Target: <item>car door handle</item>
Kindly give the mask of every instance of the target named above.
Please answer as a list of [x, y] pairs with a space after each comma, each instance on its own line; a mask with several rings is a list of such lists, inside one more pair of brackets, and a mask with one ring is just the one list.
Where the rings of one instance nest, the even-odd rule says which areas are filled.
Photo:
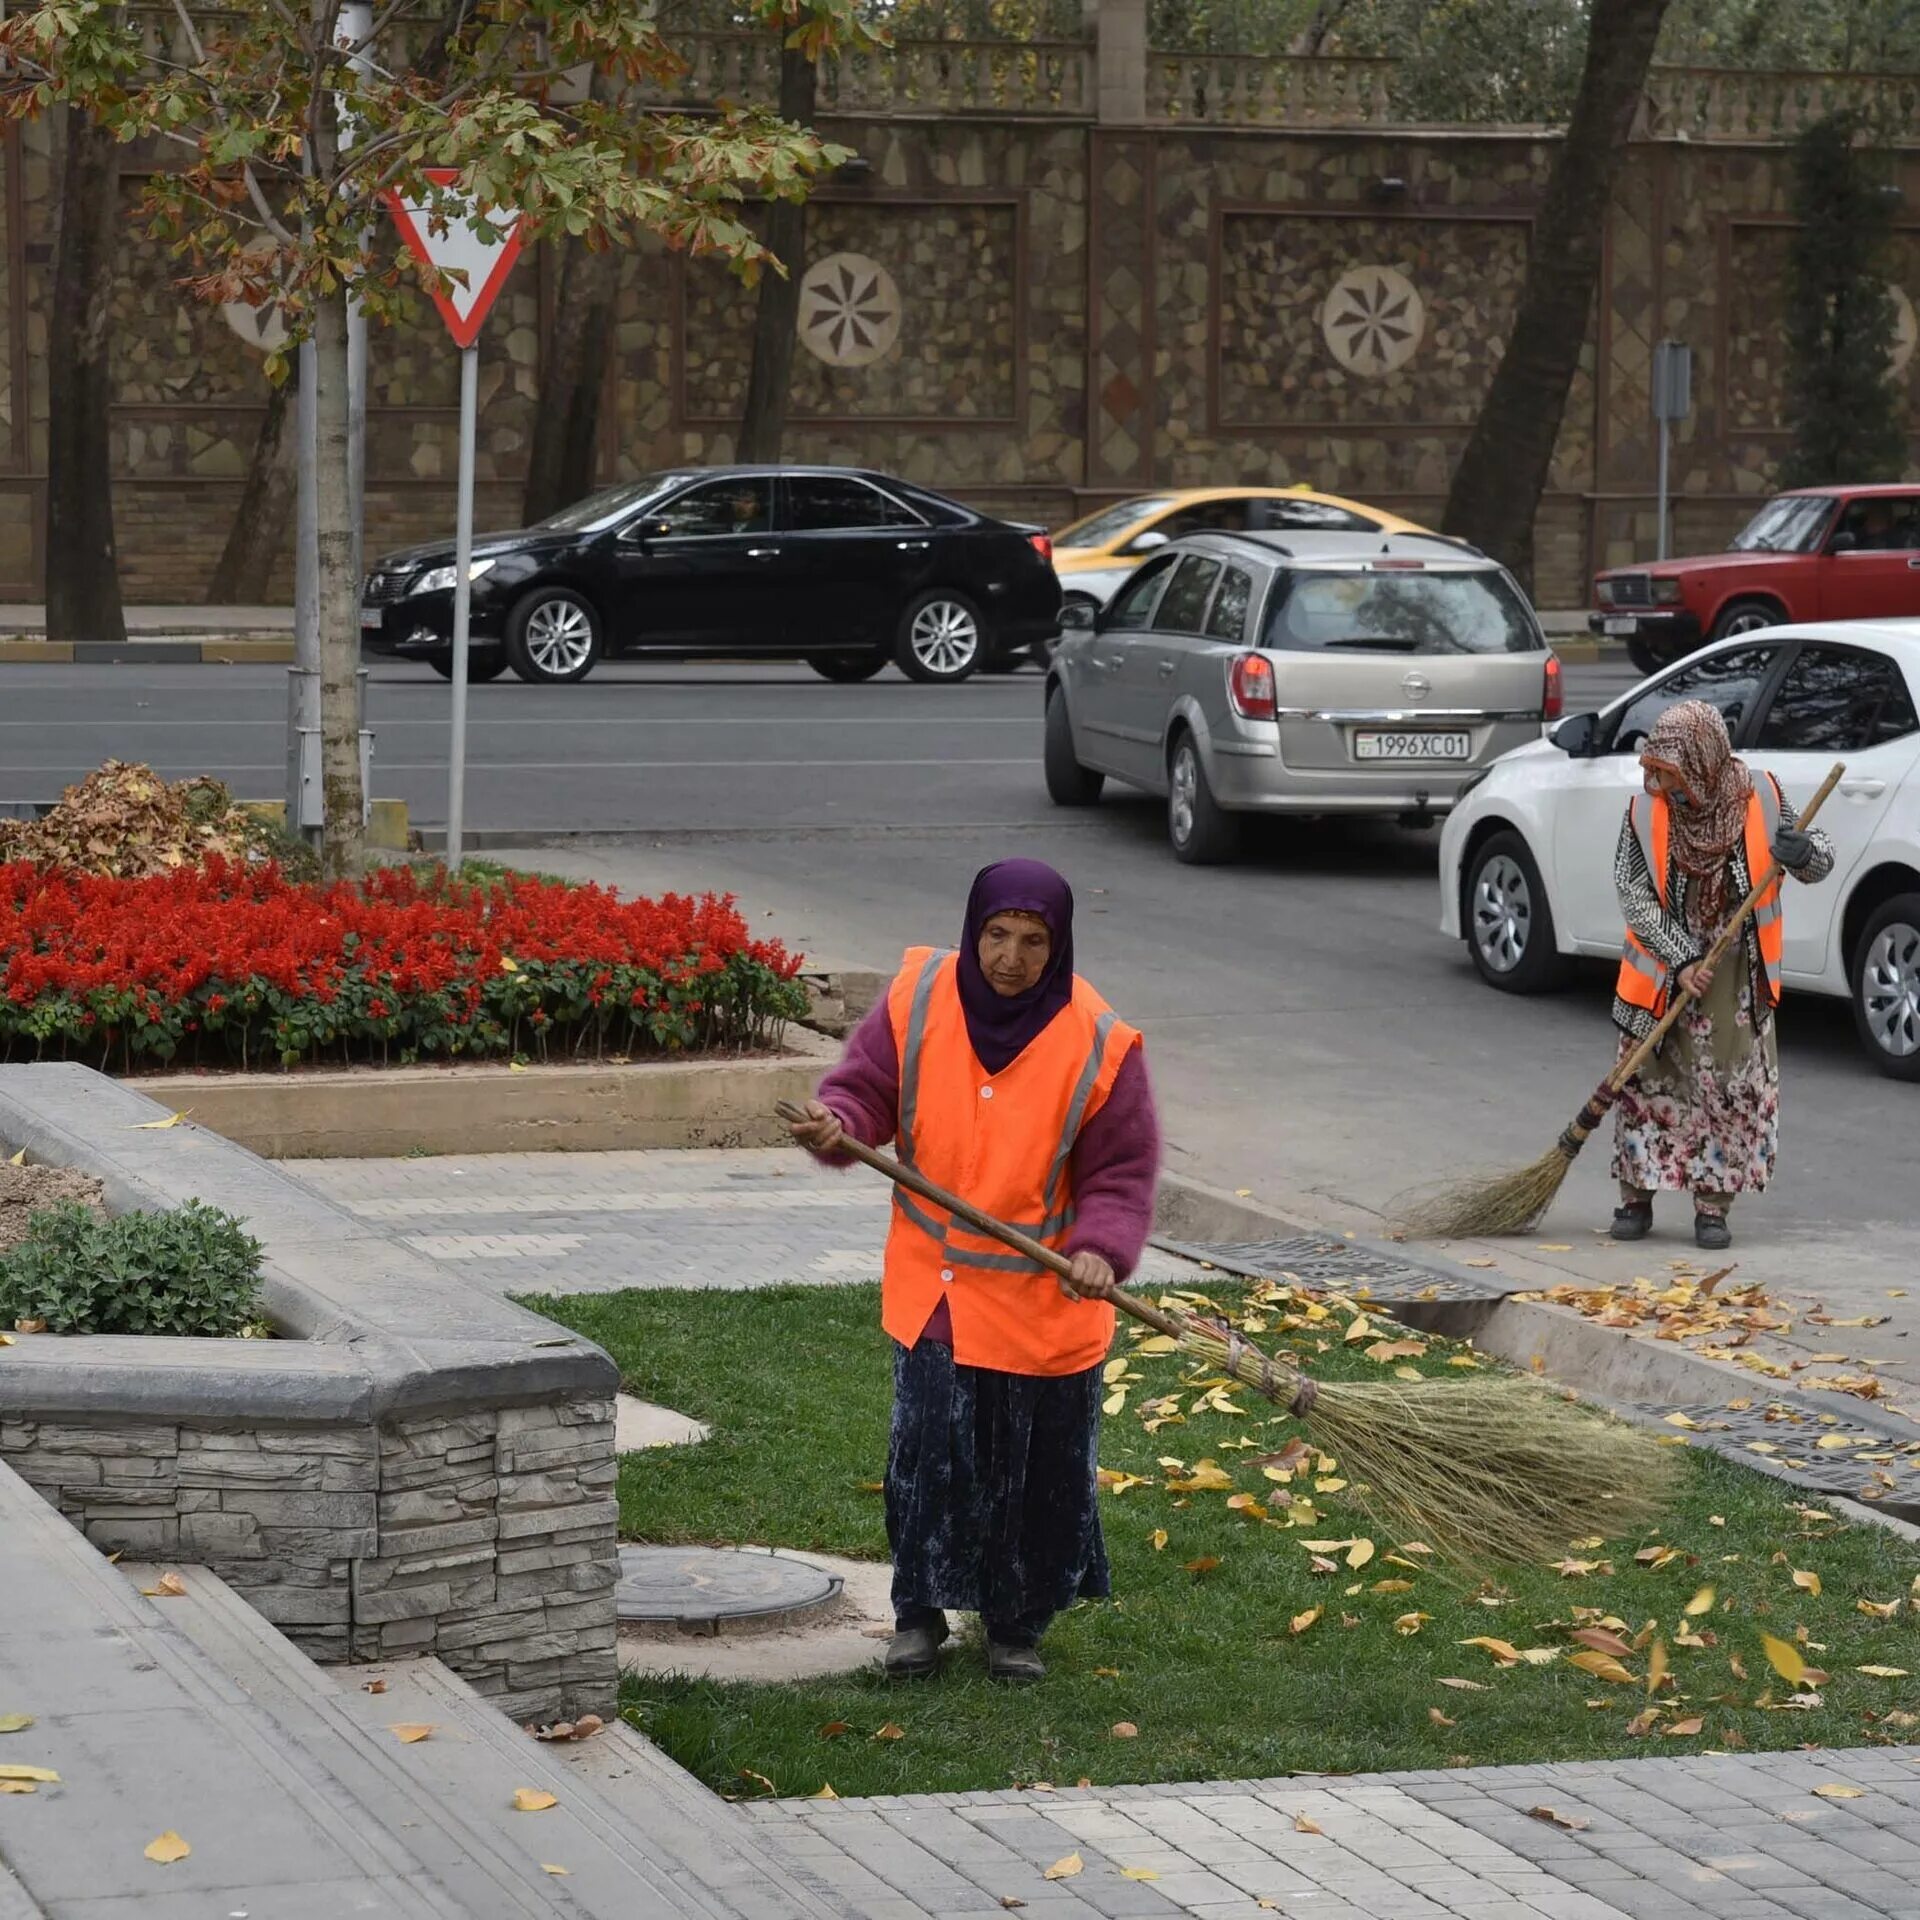
[[897, 550], [904, 552], [923, 552], [928, 550], [931, 543], [926, 540], [903, 540], [896, 543]]
[[1176, 672], [1177, 664], [1176, 659], [1164, 659], [1159, 663], [1158, 670], [1160, 677], [1165, 678], [1171, 677]]
[[1108, 671], [1120, 671], [1125, 665], [1125, 655], [1103, 656], [1096, 663], [1102, 668]]
[[1853, 779], [1841, 781], [1839, 790], [1843, 796], [1851, 798], [1875, 798], [1883, 795], [1886, 789], [1884, 781], [1876, 779]]
[[770, 548], [756, 548], [747, 550], [747, 558], [762, 560], [778, 557], [780, 550], [776, 547]]
[[1920, 556], [1916, 556], [1908, 558], [1907, 565], [1910, 570], [1920, 571]]

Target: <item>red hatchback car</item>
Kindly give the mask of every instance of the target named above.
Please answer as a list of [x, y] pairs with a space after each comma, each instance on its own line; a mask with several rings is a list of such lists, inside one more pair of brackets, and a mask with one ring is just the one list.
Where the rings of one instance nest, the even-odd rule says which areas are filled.
[[1679, 558], [1597, 574], [1589, 628], [1595, 633], [1626, 638], [1635, 665], [1648, 674], [1710, 641], [1781, 623], [1920, 615], [1920, 483], [1808, 489], [1780, 494], [1765, 504], [1723, 554]]

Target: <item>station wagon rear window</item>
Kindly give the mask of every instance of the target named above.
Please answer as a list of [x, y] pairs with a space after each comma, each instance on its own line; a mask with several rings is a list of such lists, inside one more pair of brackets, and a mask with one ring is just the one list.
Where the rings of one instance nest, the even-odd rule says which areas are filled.
[[1414, 572], [1317, 573], [1297, 571], [1277, 579], [1261, 644], [1270, 650], [1365, 654], [1491, 654], [1535, 652], [1546, 644], [1527, 603], [1500, 573]]

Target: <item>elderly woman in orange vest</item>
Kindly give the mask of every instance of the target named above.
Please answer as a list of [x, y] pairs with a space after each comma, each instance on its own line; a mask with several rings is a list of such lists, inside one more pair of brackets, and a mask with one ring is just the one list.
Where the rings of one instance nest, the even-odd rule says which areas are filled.
[[1618, 1096], [1614, 1166], [1622, 1200], [1611, 1227], [1614, 1239], [1637, 1240], [1652, 1232], [1654, 1192], [1669, 1189], [1693, 1195], [1695, 1244], [1716, 1252], [1731, 1245], [1728, 1212], [1737, 1194], [1764, 1191], [1775, 1166], [1778, 1130], [1778, 1075], [1774, 1015], [1779, 1003], [1783, 923], [1778, 879], [1717, 972], [1703, 958], [1772, 858], [1802, 883], [1819, 882], [1832, 870], [1832, 848], [1823, 832], [1798, 830], [1794, 810], [1771, 775], [1753, 776], [1732, 751], [1723, 716], [1708, 703], [1687, 700], [1667, 709], [1655, 722], [1640, 753], [1647, 791], [1630, 802], [1616, 857], [1616, 882], [1627, 928], [1614, 1008], [1623, 1056], [1653, 1029], [1678, 987], [1697, 994], [1660, 1049]]
[[1106, 1596], [1110, 1581], [1095, 1500], [1101, 1377], [1116, 1319], [1108, 1297], [1138, 1262], [1150, 1228], [1159, 1152], [1158, 1128], [1139, 1038], [1072, 969], [1072, 894], [1062, 877], [1037, 861], [1011, 860], [983, 869], [974, 882], [958, 951], [910, 950], [884, 1002], [861, 1024], [794, 1136], [829, 1160], [845, 1135], [896, 1150], [937, 1184], [1068, 1255], [1072, 1276], [1063, 1282], [898, 1188], [883, 1267], [882, 1320], [894, 1343], [894, 1402], [885, 1490], [896, 1628], [885, 1661], [890, 1678], [933, 1673], [955, 1609], [981, 1615], [991, 1677], [1020, 1683], [1044, 1676], [1037, 1645], [1051, 1618], [1078, 1598]]

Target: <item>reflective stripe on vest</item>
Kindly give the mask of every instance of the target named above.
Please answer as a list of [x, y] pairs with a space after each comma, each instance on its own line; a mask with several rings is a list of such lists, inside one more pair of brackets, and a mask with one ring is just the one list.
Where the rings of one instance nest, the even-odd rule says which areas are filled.
[[[1672, 972], [1627, 929], [1624, 936], [1616, 994], [1625, 1003], [1645, 1010], [1657, 1020], [1667, 1011]], [[1782, 818], [1782, 797], [1776, 779], [1769, 773], [1753, 784], [1743, 828], [1747, 869], [1750, 879], [1765, 872], [1772, 861], [1772, 845]], [[1630, 821], [1663, 909], [1668, 899], [1669, 802], [1661, 795], [1644, 804], [1642, 795], [1630, 801]], [[1784, 938], [1780, 883], [1778, 877], [1757, 902], [1752, 918], [1768, 1005], [1779, 1005]]]

